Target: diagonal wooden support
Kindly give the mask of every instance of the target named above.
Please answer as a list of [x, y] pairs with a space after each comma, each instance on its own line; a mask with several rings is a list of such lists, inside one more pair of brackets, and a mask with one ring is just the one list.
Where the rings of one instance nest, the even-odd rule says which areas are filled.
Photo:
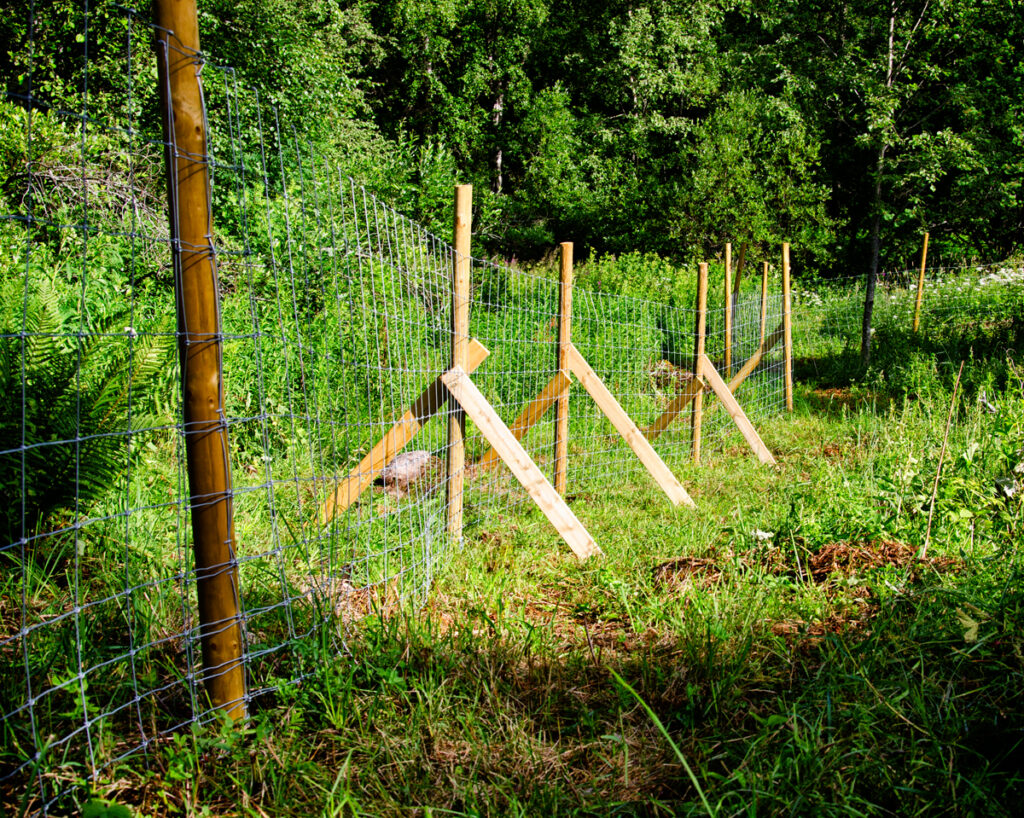
[[[412, 439], [431, 417], [435, 415], [448, 397], [440, 375], [424, 391], [398, 421], [349, 474], [320, 508], [320, 525], [327, 525], [335, 515], [348, 509], [380, 474], [384, 468]], [[488, 350], [474, 338], [469, 341], [468, 356], [469, 371], [476, 370], [489, 354]]]
[[579, 559], [602, 553], [591, 536], [533, 461], [523, 447], [461, 367], [456, 366], [440, 377], [444, 384], [462, 408], [497, 452]]
[[706, 385], [701, 378], [695, 378], [688, 382], [684, 389], [672, 401], [663, 413], [653, 423], [642, 430], [645, 437], [650, 441], [654, 441], [675, 419], [690, 403]]
[[748, 443], [754, 450], [761, 462], [766, 465], [776, 465], [775, 459], [763, 442], [742, 408], [707, 356], [702, 354], [698, 359], [698, 372], [705, 379], [712, 390], [719, 398], [740, 431]]
[[[570, 377], [565, 372], [558, 372], [538, 395], [527, 406], [513, 422], [509, 428], [511, 433], [520, 442], [525, 435], [553, 405], [557, 403], [563, 391], [569, 388], [572, 382]], [[476, 464], [480, 468], [488, 468], [495, 465], [501, 459], [496, 450], [492, 447], [486, 451]]]
[[568, 361], [570, 370], [579, 380], [601, 410], [637, 456], [674, 505], [684, 504], [695, 507], [693, 500], [630, 418], [574, 345], [569, 344]]
[[[658, 438], [706, 385], [700, 378], [690, 381], [684, 389], [669, 405], [660, 417], [641, 431], [650, 442]], [[772, 334], [768, 336], [755, 352], [736, 373], [728, 383], [729, 392], [733, 394], [758, 366], [764, 357], [783, 337], [783, 327], [781, 323]]]
[[757, 367], [763, 358], [784, 336], [784, 325], [780, 323], [777, 329], [761, 343], [755, 352], [736, 373], [728, 383], [729, 392], [734, 393], [743, 382]]

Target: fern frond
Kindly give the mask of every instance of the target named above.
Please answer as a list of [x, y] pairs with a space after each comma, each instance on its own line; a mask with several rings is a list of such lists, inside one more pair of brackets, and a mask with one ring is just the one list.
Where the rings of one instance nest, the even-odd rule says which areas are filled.
[[[130, 433], [171, 422], [158, 413], [154, 390], [173, 360], [174, 336], [158, 334], [130, 338], [118, 332], [126, 323], [126, 313], [115, 311], [81, 331], [75, 313], [62, 313], [57, 287], [43, 276], [32, 281], [26, 294], [22, 281], [17, 309], [5, 299], [2, 317], [6, 338], [0, 339], [0, 384], [6, 387], [0, 395], [0, 450], [9, 453], [0, 457], [0, 488], [5, 496], [22, 498], [17, 505], [0, 510], [0, 528], [15, 537], [25, 523], [26, 530], [35, 530], [60, 509], [76, 509], [100, 497], [119, 483], [128, 465]], [[14, 296], [15, 285], [4, 281], [4, 294]]]

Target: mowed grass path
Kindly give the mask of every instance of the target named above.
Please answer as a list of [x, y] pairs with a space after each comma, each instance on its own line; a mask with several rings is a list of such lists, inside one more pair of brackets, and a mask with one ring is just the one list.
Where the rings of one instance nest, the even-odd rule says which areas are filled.
[[920, 560], [950, 395], [940, 385], [895, 403], [863, 391], [800, 389], [795, 414], [762, 424], [762, 436], [780, 461], [777, 470], [760, 466], [740, 441], [676, 472], [697, 500], [699, 510], [674, 509], [647, 479], [633, 470], [621, 483], [571, 492], [571, 505], [606, 553], [580, 565], [537, 512], [519, 512], [477, 531], [438, 582], [426, 609], [387, 618], [369, 617], [350, 641], [351, 658], [320, 657], [323, 674], [257, 713], [248, 730], [201, 731], [177, 737], [143, 764], [138, 758], [114, 770], [95, 795], [131, 805], [142, 814], [350, 815], [684, 815], [711, 812], [721, 815], [1015, 815], [1024, 792], [1024, 604], [1019, 547], [1024, 518], [1017, 486], [1024, 474], [1024, 387], [1014, 382], [986, 407], [973, 393], [960, 396], [938, 487], [929, 554]]

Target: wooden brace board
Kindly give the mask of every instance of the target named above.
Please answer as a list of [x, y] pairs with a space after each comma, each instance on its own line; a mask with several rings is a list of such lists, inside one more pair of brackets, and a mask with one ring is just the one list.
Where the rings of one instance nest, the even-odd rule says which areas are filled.
[[783, 337], [783, 326], [781, 322], [774, 332], [768, 336], [755, 352], [737, 372], [728, 383], [729, 392], [734, 393], [743, 382], [757, 367], [763, 358]]
[[440, 377], [444, 384], [529, 494], [580, 560], [601, 552], [589, 533], [533, 461], [509, 428], [504, 423], [463, 369], [454, 367]]
[[[398, 421], [347, 476], [320, 508], [320, 524], [326, 525], [339, 513], [349, 508], [380, 474], [384, 468], [410, 441], [447, 400], [447, 395], [440, 375], [424, 391]], [[489, 354], [488, 350], [475, 339], [470, 339], [468, 351], [468, 364], [470, 373], [478, 368]]]
[[568, 359], [570, 371], [575, 375], [598, 406], [666, 494], [674, 505], [684, 504], [695, 508], [695, 503], [628, 415], [579, 352], [575, 346], [570, 344]]
[[748, 443], [753, 449], [762, 463], [766, 465], [777, 465], [774, 457], [765, 445], [740, 405], [736, 400], [729, 388], [706, 355], [701, 355], [698, 361], [698, 371], [702, 377], [706, 379], [713, 392], [717, 395]]
[[[672, 401], [660, 417], [641, 431], [649, 441], [655, 440], [676, 418], [689, 404], [705, 385], [699, 378], [689, 382], [682, 392]], [[738, 388], [757, 367], [763, 358], [783, 337], [783, 327], [781, 323], [774, 332], [768, 336], [755, 352], [736, 373], [728, 383], [729, 393], [735, 393]]]
[[[511, 433], [516, 439], [521, 441], [526, 434], [552, 406], [556, 404], [561, 393], [570, 387], [572, 382], [570, 377], [565, 372], [558, 372], [538, 395], [527, 406], [516, 419], [509, 428]], [[476, 465], [481, 468], [488, 468], [496, 464], [500, 458], [495, 448], [491, 447], [478, 461]]]
[[684, 389], [672, 401], [661, 416], [650, 425], [642, 430], [646, 438], [650, 441], [657, 439], [660, 435], [689, 404], [702, 389], [706, 386], [701, 378], [695, 378], [687, 383]]

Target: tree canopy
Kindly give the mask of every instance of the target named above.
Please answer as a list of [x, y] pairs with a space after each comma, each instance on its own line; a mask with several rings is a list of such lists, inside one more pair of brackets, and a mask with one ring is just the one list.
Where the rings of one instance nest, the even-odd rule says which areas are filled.
[[[200, 0], [203, 47], [215, 62], [235, 67], [242, 82], [259, 88], [264, 104], [278, 106], [284, 127], [308, 136], [318, 151], [337, 158], [412, 215], [447, 233], [450, 188], [458, 180], [476, 185], [478, 239], [488, 250], [527, 258], [543, 255], [556, 241], [574, 240], [584, 252], [655, 252], [682, 260], [713, 256], [727, 240], [769, 247], [790, 240], [801, 266], [827, 275], [909, 264], [929, 229], [935, 254], [948, 258], [1000, 258], [1019, 250], [1024, 220], [1024, 3], [1015, 0], [590, 0]], [[25, 0], [0, 2], [3, 75], [8, 92], [17, 93], [23, 70], [17, 56], [29, 10]], [[72, 36], [70, 1], [36, 6], [36, 35]], [[67, 67], [55, 64], [43, 68], [56, 76]]]

